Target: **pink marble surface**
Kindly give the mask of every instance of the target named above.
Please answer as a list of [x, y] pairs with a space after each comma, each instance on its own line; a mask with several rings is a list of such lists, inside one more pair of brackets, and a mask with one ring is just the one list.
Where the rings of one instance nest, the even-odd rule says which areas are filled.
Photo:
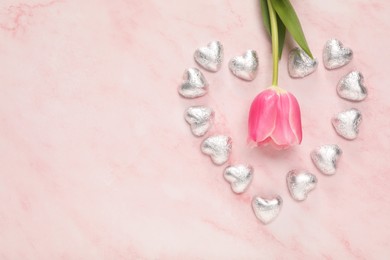
[[[389, 195], [390, 95], [388, 65], [389, 60], [390, 3], [384, 0], [308, 1], [293, 0], [313, 52], [319, 58], [325, 41], [336, 36], [355, 51], [354, 61], [340, 70], [326, 71], [321, 63], [316, 73], [302, 80], [289, 79], [286, 67], [286, 51], [281, 63], [279, 84], [295, 94], [301, 104], [304, 135], [302, 145], [287, 151], [276, 152], [271, 149], [251, 149], [246, 145], [247, 115], [251, 101], [257, 93], [269, 85], [271, 80], [271, 60], [270, 43], [261, 25], [257, 1], [201, 0], [196, 1], [120, 0], [73, 1], [69, 0], [1, 0], [0, 8], [0, 259], [390, 259], [390, 202]], [[234, 195], [222, 177], [223, 167], [216, 167], [198, 150], [202, 139], [192, 137], [183, 117], [184, 108], [196, 104], [207, 104], [216, 110], [216, 123], [211, 132], [230, 134], [234, 141], [231, 163], [250, 163], [255, 169], [254, 181], [247, 192], [241, 196]], [[219, 73], [204, 72], [210, 84], [210, 94], [198, 100], [184, 100], [177, 95], [177, 88], [184, 69], [195, 65], [192, 56], [194, 49], [215, 38], [225, 45], [225, 61], [249, 48], [257, 49], [260, 59], [260, 73], [252, 83], [243, 82], [231, 75], [225, 62]], [[305, 168], [316, 174], [319, 180], [318, 187], [304, 203], [297, 203], [290, 198], [285, 183], [286, 172], [294, 168]], [[340, 77], [353, 69], [359, 69], [364, 74], [370, 95], [364, 102], [353, 104], [336, 96], [335, 87]], [[351, 142], [337, 137], [330, 124], [331, 114], [354, 106], [364, 113], [359, 139]], [[313, 147], [326, 143], [338, 143], [344, 151], [337, 174], [331, 177], [322, 176], [311, 163], [309, 153]], [[251, 197], [256, 194], [265, 195], [280, 194], [284, 199], [283, 211], [271, 225], [264, 226], [255, 218], [250, 206]], [[291, 49], [294, 45], [290, 42], [286, 48]]]

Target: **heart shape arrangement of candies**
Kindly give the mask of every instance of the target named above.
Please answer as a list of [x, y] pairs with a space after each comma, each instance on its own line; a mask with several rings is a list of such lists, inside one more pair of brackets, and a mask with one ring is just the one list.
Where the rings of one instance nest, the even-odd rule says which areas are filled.
[[[309, 193], [315, 189], [318, 181], [315, 175], [304, 169], [293, 169], [287, 173], [286, 180], [288, 190], [292, 198], [297, 201], [303, 201], [307, 199]], [[212, 162], [218, 166], [223, 165], [228, 162], [233, 146], [232, 138], [222, 134], [206, 136], [201, 144], [200, 151], [209, 156]], [[362, 114], [357, 108], [351, 108], [334, 115], [330, 120], [336, 133], [348, 141], [358, 138], [359, 126], [362, 120]], [[318, 170], [325, 175], [334, 175], [337, 169], [337, 165], [343, 151], [337, 144], [324, 144], [312, 150], [310, 154], [312, 161]], [[367, 97], [367, 89], [364, 84], [363, 75], [357, 71], [352, 71], [343, 77], [336, 86], [336, 92], [341, 98], [351, 102], [361, 102]], [[202, 104], [202, 106], [189, 106], [185, 112], [185, 120], [190, 126], [190, 130], [195, 137], [204, 137], [212, 126], [215, 114], [212, 108]], [[207, 94], [209, 86], [202, 72], [196, 68], [185, 69], [183, 80], [178, 89], [179, 94], [186, 99], [192, 99], [201, 97]], [[235, 164], [226, 166], [223, 172], [223, 177], [230, 185], [233, 192], [237, 194], [244, 194], [254, 177], [254, 168], [247, 164]], [[349, 63], [353, 57], [352, 49], [345, 47], [337, 38], [327, 41], [323, 50], [323, 62], [326, 69], [331, 70], [342, 67]], [[221, 67], [223, 60], [223, 45], [218, 41], [211, 41], [207, 46], [198, 48], [194, 54], [194, 59], [201, 68], [211, 72], [217, 72]], [[233, 57], [229, 62], [229, 68], [234, 75], [243, 80], [248, 81], [255, 79], [259, 64], [257, 53], [253, 50], [247, 50], [240, 56]], [[251, 203], [254, 214], [262, 223], [267, 224], [273, 221], [281, 211], [283, 200], [279, 195], [267, 196], [269, 197], [254, 196]], [[288, 67], [289, 75], [293, 78], [302, 78], [314, 73], [318, 65], [317, 59], [312, 59], [300, 48], [295, 48], [290, 51], [288, 58]]]

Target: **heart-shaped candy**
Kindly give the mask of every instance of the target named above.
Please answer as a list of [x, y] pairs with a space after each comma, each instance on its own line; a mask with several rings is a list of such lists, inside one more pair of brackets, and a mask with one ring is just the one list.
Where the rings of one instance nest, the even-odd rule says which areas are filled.
[[267, 199], [257, 196], [252, 199], [252, 207], [255, 214], [258, 219], [265, 224], [267, 224], [273, 221], [278, 215], [281, 209], [283, 202], [282, 198], [280, 196], [276, 196], [276, 197], [271, 199]]
[[206, 47], [202, 47], [197, 49], [194, 54], [194, 58], [197, 63], [205, 69], [214, 72], [218, 71], [220, 69], [223, 59], [223, 48], [222, 44], [218, 41], [211, 41]]
[[317, 182], [317, 180], [316, 176], [305, 170], [293, 170], [287, 173], [287, 185], [292, 198], [298, 201], [302, 201], [306, 199], [309, 192], [313, 190], [316, 186]]
[[178, 90], [179, 94], [185, 98], [195, 98], [200, 97], [206, 94], [208, 89], [208, 84], [205, 78], [201, 72], [196, 68], [190, 68], [186, 70], [185, 71], [183, 77], [183, 83], [180, 85]]
[[332, 118], [332, 124], [336, 132], [342, 137], [349, 140], [353, 140], [353, 139], [357, 138], [359, 131], [359, 126], [361, 122], [362, 118], [362, 115], [359, 110], [353, 108], [341, 112], [336, 115]]
[[198, 137], [202, 136], [207, 133], [211, 126], [211, 122], [213, 118], [214, 114], [213, 110], [211, 108], [203, 106], [192, 106], [187, 109], [185, 113], [185, 118], [186, 122], [190, 125], [192, 133], [196, 136]]
[[231, 59], [229, 63], [229, 67], [233, 74], [242, 79], [249, 81], [253, 80], [256, 76], [258, 67], [258, 57], [256, 51], [252, 50], [247, 50], [242, 56], [238, 56]]
[[339, 147], [339, 146], [335, 144], [330, 144], [332, 145], [323, 145], [317, 148], [311, 152], [311, 158], [316, 167], [324, 174], [328, 175], [332, 175], [335, 174], [337, 166], [338, 161], [341, 155], [342, 155], [342, 151]]
[[323, 52], [323, 60], [324, 64], [327, 69], [334, 69], [339, 68], [347, 64], [351, 61], [353, 57], [353, 53], [351, 49], [349, 48], [343, 47], [343, 45], [339, 40], [335, 39], [331, 39], [326, 42]]
[[243, 193], [247, 188], [251, 182], [253, 177], [253, 169], [251, 166], [241, 165], [233, 165], [227, 167], [224, 172], [224, 177], [231, 185], [233, 192], [238, 193]]
[[297, 48], [292, 49], [289, 54], [288, 66], [288, 70], [291, 77], [296, 78], [302, 78], [312, 73], [316, 70], [318, 63], [316, 59], [311, 59], [302, 49], [297, 47]]
[[222, 135], [214, 135], [216, 136], [211, 136], [207, 138], [202, 142], [201, 147], [201, 151], [205, 154], [210, 156], [213, 163], [217, 165], [221, 165], [227, 162], [229, 158], [231, 152], [232, 146], [232, 141], [230, 137]]
[[356, 71], [352, 71], [342, 78], [339, 82], [337, 86], [337, 92], [340, 97], [350, 101], [360, 101], [364, 100], [367, 96], [367, 90], [363, 83], [364, 81], [363, 75], [360, 72]]

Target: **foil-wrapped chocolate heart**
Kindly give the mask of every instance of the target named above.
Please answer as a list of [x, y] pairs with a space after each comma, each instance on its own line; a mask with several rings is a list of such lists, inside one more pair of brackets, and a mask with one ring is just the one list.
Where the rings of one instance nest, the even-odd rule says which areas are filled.
[[210, 128], [214, 114], [213, 110], [211, 108], [204, 106], [192, 106], [187, 109], [185, 113], [185, 118], [186, 122], [190, 125], [192, 133], [196, 136], [199, 137], [205, 135]]
[[222, 165], [228, 161], [231, 152], [232, 146], [232, 141], [230, 137], [222, 135], [215, 135], [207, 138], [202, 142], [201, 146], [201, 150], [204, 154], [209, 155], [214, 164], [218, 165]]
[[367, 96], [367, 90], [363, 83], [364, 81], [363, 75], [360, 72], [356, 71], [352, 71], [342, 78], [339, 82], [337, 86], [337, 92], [340, 97], [350, 101], [360, 101], [364, 100]]
[[349, 48], [344, 47], [342, 43], [339, 40], [335, 39], [331, 39], [326, 42], [323, 52], [323, 58], [324, 66], [328, 69], [334, 69], [339, 68], [347, 64], [351, 61], [353, 57], [353, 53], [351, 49]]
[[362, 118], [362, 115], [358, 109], [353, 108], [341, 112], [335, 115], [332, 119], [332, 124], [337, 134], [346, 139], [351, 140], [357, 138], [359, 131], [359, 126], [361, 122]]
[[206, 47], [202, 47], [197, 49], [194, 54], [194, 58], [195, 60], [200, 66], [209, 71], [215, 72], [219, 70], [221, 66], [223, 59], [223, 48], [222, 44], [218, 41], [211, 41]]
[[185, 71], [183, 77], [183, 83], [180, 85], [178, 90], [179, 94], [185, 98], [195, 98], [200, 97], [206, 94], [208, 89], [208, 84], [205, 78], [201, 72], [196, 68], [190, 68], [186, 70]]
[[316, 58], [312, 59], [299, 47], [292, 49], [289, 54], [288, 67], [289, 75], [294, 78], [302, 78], [312, 73], [316, 70], [318, 63]]
[[229, 67], [232, 73], [236, 76], [244, 80], [250, 81], [254, 79], [255, 78], [257, 74], [258, 64], [258, 57], [256, 51], [252, 50], [247, 50], [242, 56], [238, 56], [231, 59], [229, 63]]
[[280, 212], [283, 202], [282, 198], [279, 196], [273, 197], [275, 198], [268, 199], [257, 196], [252, 199], [252, 207], [255, 214], [258, 219], [265, 224], [267, 224], [271, 222], [277, 217]]
[[287, 183], [288, 189], [293, 199], [297, 200], [298, 201], [302, 201], [306, 199], [309, 192], [313, 190], [316, 186], [317, 182], [317, 180], [316, 176], [305, 170], [293, 170], [287, 173]]
[[243, 165], [232, 165], [227, 167], [224, 171], [224, 176], [225, 180], [229, 182], [233, 191], [234, 192], [240, 194], [238, 193], [243, 193], [247, 188], [251, 182], [253, 177], [253, 169], [251, 166]]
[[315, 166], [324, 174], [328, 175], [332, 175], [336, 173], [337, 164], [339, 159], [342, 154], [342, 151], [339, 146], [335, 144], [330, 144], [332, 145], [323, 145], [315, 149], [311, 152], [311, 158]]

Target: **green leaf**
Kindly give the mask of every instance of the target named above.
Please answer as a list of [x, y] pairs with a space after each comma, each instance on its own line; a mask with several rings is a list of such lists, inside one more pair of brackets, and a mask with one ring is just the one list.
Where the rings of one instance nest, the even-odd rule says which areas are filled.
[[277, 16], [278, 34], [279, 45], [278, 56], [280, 61], [282, 54], [284, 46], [286, 32], [286, 28], [285, 26], [278, 15]]
[[260, 0], [261, 12], [262, 14], [263, 24], [266, 30], [271, 37], [271, 30], [270, 21], [268, 5], [267, 0]]
[[[262, 17], [264, 26], [269, 35], [271, 36], [271, 29], [269, 13], [268, 5], [267, 0], [260, 0], [260, 2]], [[279, 59], [281, 58], [284, 45], [285, 38], [286, 32], [286, 28], [281, 20], [277, 15], [278, 21], [277, 19], [278, 25], [278, 32], [279, 44], [279, 48], [278, 53]]]
[[305, 37], [300, 23], [296, 13], [294, 9], [289, 0], [271, 0], [273, 7], [283, 23], [289, 32], [300, 47], [312, 58], [314, 58], [310, 50]]

